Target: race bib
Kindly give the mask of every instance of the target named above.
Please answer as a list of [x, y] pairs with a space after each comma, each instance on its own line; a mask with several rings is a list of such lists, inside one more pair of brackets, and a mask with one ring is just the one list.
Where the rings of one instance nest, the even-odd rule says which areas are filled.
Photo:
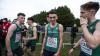
[[81, 52], [82, 50], [83, 52], [88, 54], [91, 55], [92, 55], [92, 49], [88, 47], [84, 38], [82, 38], [80, 44], [81, 48]]
[[21, 39], [21, 35], [22, 34], [18, 33], [17, 32], [15, 42], [19, 42]]
[[57, 39], [58, 38], [48, 37], [46, 46], [53, 47], [53, 48], [57, 48]]

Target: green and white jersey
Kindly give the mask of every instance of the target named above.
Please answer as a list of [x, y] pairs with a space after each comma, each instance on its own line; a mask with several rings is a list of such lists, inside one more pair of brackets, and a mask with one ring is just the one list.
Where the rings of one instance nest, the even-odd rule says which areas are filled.
[[20, 46], [21, 36], [21, 29], [22, 31], [21, 27], [19, 27], [16, 23], [17, 28], [16, 29], [13, 33], [10, 39], [10, 45], [12, 50], [16, 49]]
[[45, 48], [43, 48], [49, 51], [56, 52], [58, 51], [60, 39], [59, 34], [59, 24], [57, 22], [57, 25], [53, 28], [52, 29], [49, 22], [47, 29], [47, 35], [46, 39]]
[[[35, 26], [29, 26], [28, 29], [28, 36], [29, 38], [33, 38], [34, 37], [34, 33], [33, 28]], [[33, 46], [36, 45], [37, 40], [29, 40], [29, 43], [30, 41]]]

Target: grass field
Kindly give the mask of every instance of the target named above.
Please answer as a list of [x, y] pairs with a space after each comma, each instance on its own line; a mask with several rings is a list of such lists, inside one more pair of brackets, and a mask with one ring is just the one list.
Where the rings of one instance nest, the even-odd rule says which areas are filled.
[[[68, 52], [70, 48], [70, 46], [65, 45], [65, 46], [62, 50], [61, 56], [68, 56]], [[41, 46], [37, 46], [36, 50], [35, 54], [36, 52], [36, 56], [40, 56], [40, 54]], [[74, 52], [73, 56], [79, 56], [79, 48], [76, 48]]]

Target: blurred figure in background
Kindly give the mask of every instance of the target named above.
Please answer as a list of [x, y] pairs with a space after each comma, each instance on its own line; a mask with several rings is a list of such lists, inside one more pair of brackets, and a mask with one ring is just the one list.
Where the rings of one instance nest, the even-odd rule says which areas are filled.
[[27, 40], [26, 47], [27, 48], [25, 48], [27, 53], [31, 56], [35, 56], [35, 51], [37, 39], [37, 30], [36, 26], [33, 25], [34, 20], [33, 19], [32, 17], [29, 17], [27, 21], [27, 22], [29, 26], [27, 32], [28, 37], [27, 35], [28, 38], [23, 38], [23, 40]]
[[[6, 53], [6, 48], [5, 41], [8, 30], [8, 28], [9, 28], [11, 24], [8, 20], [7, 18], [3, 18], [3, 25], [2, 25], [3, 27], [2, 31], [3, 29], [2, 38], [2, 43], [3, 53]], [[6, 54], [4, 55], [6, 56]]]
[[7, 18], [3, 18], [3, 33], [2, 34], [3, 38], [2, 39], [3, 43], [2, 47], [5, 48], [5, 39], [8, 31], [8, 27], [9, 28], [11, 24], [8, 20]]
[[74, 40], [76, 37], [76, 33], [78, 32], [78, 28], [77, 27], [75, 23], [71, 29], [71, 43], [72, 47], [71, 45], [72, 48], [74, 44]]
[[14, 23], [18, 20], [16, 19], [15, 19], [11, 22]]
[[2, 56], [2, 41], [3, 35], [2, 37], [3, 30], [2, 32], [3, 27], [3, 23], [1, 18], [0, 23], [0, 56]]

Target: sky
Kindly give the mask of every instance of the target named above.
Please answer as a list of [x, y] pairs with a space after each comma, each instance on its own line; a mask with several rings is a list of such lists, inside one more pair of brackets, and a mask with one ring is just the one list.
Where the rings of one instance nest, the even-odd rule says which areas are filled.
[[[7, 17], [9, 19], [12, 21], [12, 20], [17, 18], [17, 13], [22, 12], [26, 14], [26, 18], [32, 16], [41, 12], [42, 11], [47, 11], [47, 12], [51, 10], [52, 9], [56, 8], [60, 6], [64, 6], [65, 5], [69, 7], [71, 11], [77, 19], [78, 17], [79, 19], [80, 13], [80, 5], [81, 5], [89, 1], [95, 1], [100, 3], [100, 0], [0, 0], [0, 19], [3, 18]], [[96, 18], [100, 18], [100, 10], [99, 10], [96, 15]]]

